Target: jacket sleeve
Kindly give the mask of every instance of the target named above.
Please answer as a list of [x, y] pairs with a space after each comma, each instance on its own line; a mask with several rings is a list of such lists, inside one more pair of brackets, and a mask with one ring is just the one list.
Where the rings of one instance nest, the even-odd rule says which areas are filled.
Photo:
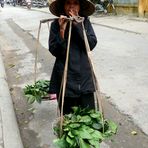
[[[88, 18], [85, 18], [84, 25], [85, 30], [88, 40], [90, 48], [90, 50], [93, 50], [97, 43], [97, 39], [92, 26]], [[77, 34], [78, 34], [78, 38], [83, 42], [84, 42], [84, 37], [83, 32], [82, 23], [77, 23], [79, 24], [74, 25], [74, 28]]]
[[61, 38], [60, 36], [58, 23], [55, 21], [53, 22], [52, 22], [50, 30], [49, 39], [49, 50], [53, 56], [58, 57], [64, 56], [66, 52], [66, 45], [67, 47], [66, 42], [66, 40]]

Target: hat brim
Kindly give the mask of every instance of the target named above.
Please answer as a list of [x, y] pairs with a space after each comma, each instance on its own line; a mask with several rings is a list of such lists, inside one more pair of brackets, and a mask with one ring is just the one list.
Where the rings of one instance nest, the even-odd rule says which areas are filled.
[[[87, 0], [80, 0], [80, 10], [79, 14], [82, 16], [89, 16], [93, 14], [95, 10], [95, 6], [94, 5], [91, 1]], [[63, 1], [61, 0], [55, 0], [57, 1], [53, 1], [49, 6], [49, 9], [52, 14], [59, 17], [62, 13], [63, 14], [64, 9], [63, 11], [62, 8], [63, 10]]]

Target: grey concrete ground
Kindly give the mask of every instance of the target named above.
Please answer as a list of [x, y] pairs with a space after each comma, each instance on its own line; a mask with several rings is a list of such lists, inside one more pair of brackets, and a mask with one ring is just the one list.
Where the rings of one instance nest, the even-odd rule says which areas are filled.
[[[101, 34], [102, 39], [101, 45], [98, 44], [98, 50], [101, 46], [103, 49], [93, 52], [100, 56], [94, 56], [94, 61], [100, 61], [99, 67], [101, 65], [100, 72], [97, 68], [97, 74], [101, 74], [100, 78], [98, 77], [100, 80], [102, 90], [106, 95], [111, 96], [110, 100], [121, 112], [130, 116], [138, 126], [142, 128], [143, 132], [148, 133], [148, 118], [144, 118], [148, 115], [147, 114], [146, 110], [148, 110], [148, 93], [147, 91], [148, 87], [148, 83], [147, 79], [148, 75], [148, 69], [147, 71], [148, 63], [147, 59], [148, 57], [148, 46], [147, 48], [148, 40], [148, 27], [147, 29], [148, 22], [139, 21], [124, 17], [118, 17], [114, 20], [111, 16], [110, 18], [99, 18], [98, 20], [95, 18], [91, 21], [102, 26], [103, 34]], [[109, 28], [111, 28], [117, 32], [118, 32], [118, 36], [113, 36], [115, 33], [115, 31], [111, 31], [110, 33], [107, 33]], [[99, 29], [95, 32], [99, 34]], [[107, 27], [106, 29], [103, 27]]]
[[3, 65], [3, 63], [1, 53], [0, 54], [0, 148], [23, 148], [22, 142], [20, 137], [20, 133], [18, 129], [18, 125], [16, 121], [16, 117], [14, 111], [12, 100], [10, 95], [5, 72]]
[[[148, 73], [147, 69], [148, 65], [147, 57], [148, 53], [147, 47], [148, 41], [148, 18], [142, 18], [126, 16], [106, 16], [102, 17], [98, 16], [92, 16], [91, 21], [94, 25], [95, 28], [99, 25], [100, 26], [107, 28], [103, 30], [103, 34], [100, 35], [100, 31], [99, 29], [95, 29], [97, 36], [98, 34], [98, 41], [101, 40], [101, 43], [98, 42], [97, 48], [104, 48], [100, 51], [94, 51], [94, 63], [96, 60], [96, 67], [97, 67], [98, 63], [100, 66], [104, 65], [109, 67], [110, 71], [105, 70], [100, 71], [96, 68], [97, 69], [97, 75], [100, 80], [102, 92], [111, 97], [110, 101], [123, 113], [128, 115], [132, 117], [136, 124], [140, 126], [144, 133], [148, 134], [148, 118], [144, 118], [148, 115], [147, 114], [146, 110], [148, 110], [148, 95], [147, 91], [148, 85], [147, 76], [148, 78]], [[107, 33], [108, 29], [112, 29], [120, 32], [116, 38], [112, 38], [112, 34]], [[117, 40], [117, 42], [112, 43], [112, 40]], [[103, 56], [103, 62], [100, 60]], [[123, 36], [126, 32], [127, 36]], [[122, 57], [124, 61], [122, 63]], [[48, 11], [45, 9], [46, 13]], [[114, 63], [115, 61], [118, 65]], [[112, 32], [113, 34], [116, 32]], [[99, 76], [102, 75], [103, 77]]]
[[[111, 16], [99, 17], [91, 17], [91, 21], [93, 22], [95, 31], [98, 37], [98, 44], [93, 53], [94, 63], [97, 68], [96, 72], [100, 83], [101, 91], [113, 105], [105, 105], [107, 113], [107, 116], [117, 120], [122, 126], [120, 127], [117, 142], [113, 143], [103, 143], [102, 147], [121, 148], [133, 148], [138, 147], [146, 148], [148, 137], [139, 131], [139, 127], [146, 134], [148, 134], [148, 117], [146, 119], [148, 107], [148, 94], [147, 90], [148, 86], [147, 79], [147, 54], [148, 32], [146, 19], [140, 19], [133, 17], [127, 17], [123, 16], [119, 17]], [[15, 103], [14, 104], [22, 134], [23, 141], [26, 145], [26, 148], [53, 148], [52, 141], [54, 137], [51, 132], [52, 124], [56, 116], [56, 102], [43, 102], [42, 105], [34, 104], [33, 108], [35, 108], [32, 114], [27, 116], [26, 110], [28, 110], [33, 107], [24, 104], [22, 98], [22, 89], [25, 85], [33, 82], [34, 52], [31, 48], [35, 49], [36, 40], [32, 40], [37, 37], [37, 32], [40, 19], [52, 17], [49, 13], [43, 13], [31, 12], [25, 9], [21, 11], [19, 8], [14, 8], [10, 7], [0, 12], [1, 22], [0, 21], [1, 48], [5, 61], [5, 66], [8, 76], [10, 88], [13, 88], [11, 92], [12, 97]], [[45, 48], [47, 48], [48, 34], [48, 27], [44, 24], [42, 27], [42, 33], [40, 39], [41, 42], [40, 49], [45, 51], [40, 53], [38, 63], [38, 78], [50, 79], [50, 75], [54, 59]], [[129, 134], [133, 130], [137, 130], [138, 135], [134, 137]], [[2, 135], [0, 134], [0, 146], [3, 146]], [[2, 122], [0, 122], [0, 130], [3, 133]], [[12, 106], [10, 95], [8, 99], [11, 106]], [[39, 10], [47, 12], [48, 8]], [[127, 115], [129, 117], [122, 116], [120, 113]], [[0, 121], [2, 121], [2, 110], [1, 115]], [[4, 95], [4, 90], [0, 92]], [[14, 113], [12, 109], [10, 113]], [[18, 145], [16, 148], [21, 148]], [[136, 128], [135, 124], [139, 126]], [[15, 121], [13, 122], [17, 125]]]

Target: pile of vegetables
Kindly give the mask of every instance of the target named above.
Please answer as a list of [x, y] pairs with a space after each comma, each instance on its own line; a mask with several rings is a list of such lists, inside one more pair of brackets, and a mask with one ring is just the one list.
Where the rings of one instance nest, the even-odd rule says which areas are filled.
[[72, 113], [65, 115], [64, 116], [62, 131], [62, 135], [60, 137], [60, 124], [58, 121], [54, 126], [54, 131], [58, 138], [54, 140], [54, 144], [59, 148], [99, 148], [102, 141], [116, 134], [117, 130], [117, 126], [113, 121], [105, 119], [103, 119], [102, 114], [98, 111], [87, 109], [89, 108], [82, 109], [78, 107], [73, 107], [73, 113]]
[[33, 85], [29, 85], [25, 86], [24, 90], [23, 88], [24, 92], [24, 93], [27, 99], [27, 102], [30, 104], [34, 103], [35, 101], [39, 103], [41, 103], [42, 99], [42, 98], [46, 97], [49, 91], [49, 87], [50, 81], [48, 80], [40, 80], [36, 81]]

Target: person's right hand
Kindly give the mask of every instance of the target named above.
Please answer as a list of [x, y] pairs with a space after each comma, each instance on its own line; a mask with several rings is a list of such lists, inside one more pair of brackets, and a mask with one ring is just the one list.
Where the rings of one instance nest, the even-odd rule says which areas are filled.
[[69, 11], [69, 15], [72, 17], [76, 17], [80, 15], [78, 15], [78, 10], [76, 9], [72, 9]]

